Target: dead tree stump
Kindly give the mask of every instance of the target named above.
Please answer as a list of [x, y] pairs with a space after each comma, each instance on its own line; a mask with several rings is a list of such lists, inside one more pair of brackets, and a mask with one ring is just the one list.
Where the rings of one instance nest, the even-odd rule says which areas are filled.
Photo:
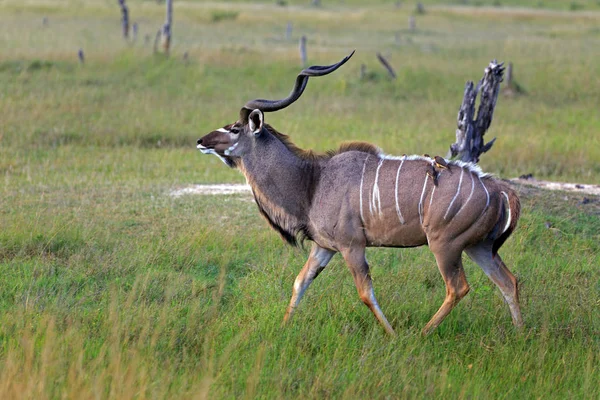
[[506, 71], [506, 77], [504, 86], [502, 92], [506, 97], [513, 97], [518, 95], [525, 94], [525, 90], [514, 78], [513, 67], [513, 63], [509, 61]]
[[[480, 155], [490, 150], [496, 138], [485, 144], [483, 137], [491, 124], [494, 110], [499, 93], [500, 83], [502, 82], [504, 69], [503, 64], [493, 60], [485, 70], [483, 77], [475, 87], [471, 80], [466, 83], [463, 100], [457, 118], [456, 142], [450, 146], [450, 151], [447, 158], [454, 158], [462, 161], [478, 163]], [[478, 93], [481, 93], [479, 106], [476, 118], [474, 120], [476, 98]]]
[[129, 33], [129, 14], [128, 9], [125, 3], [125, 0], [119, 0], [119, 4], [121, 8], [122, 18], [121, 20], [123, 36], [126, 39], [128, 39]]
[[300, 56], [303, 68], [304, 67], [306, 67], [307, 63], [307, 40], [306, 36], [303, 35], [300, 40], [299, 48]]
[[172, 0], [166, 0], [166, 19], [164, 24], [157, 32], [154, 43], [153, 50], [154, 53], [157, 53], [158, 49], [158, 43], [162, 38], [162, 46], [164, 54], [168, 56], [170, 51], [172, 30]]
[[168, 55], [170, 51], [171, 40], [172, 30], [172, 0], [166, 0], [166, 20], [162, 30], [163, 46], [163, 50], [166, 55]]
[[409, 30], [412, 32], [416, 31], [416, 21], [415, 17], [411, 15], [409, 18], [408, 22], [409, 26]]

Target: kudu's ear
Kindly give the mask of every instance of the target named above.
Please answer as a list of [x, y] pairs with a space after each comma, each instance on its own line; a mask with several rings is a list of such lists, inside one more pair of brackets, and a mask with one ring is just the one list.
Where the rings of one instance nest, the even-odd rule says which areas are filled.
[[254, 109], [249, 115], [248, 120], [250, 130], [254, 135], [258, 135], [262, 129], [264, 120], [264, 115], [262, 111], [258, 109]]

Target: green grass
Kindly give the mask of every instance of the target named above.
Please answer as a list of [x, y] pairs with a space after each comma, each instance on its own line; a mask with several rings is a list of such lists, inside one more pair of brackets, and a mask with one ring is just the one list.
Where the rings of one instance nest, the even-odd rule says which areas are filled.
[[[338, 256], [310, 287], [290, 325], [280, 326], [294, 279], [308, 252], [287, 247], [259, 216], [254, 203], [246, 196], [168, 196], [172, 189], [196, 183], [243, 182], [242, 177], [215, 158], [197, 154], [195, 140], [211, 130], [234, 121], [248, 98], [286, 96], [298, 71], [297, 38], [308, 34], [310, 63], [331, 63], [356, 47], [356, 56], [333, 76], [311, 80], [302, 99], [285, 111], [267, 115], [268, 122], [290, 135], [299, 146], [324, 151], [345, 140], [368, 140], [390, 153], [443, 154], [454, 140], [455, 119], [466, 79], [478, 80], [491, 58], [515, 63], [515, 77], [526, 93], [514, 98], [500, 96], [489, 137], [499, 137], [493, 149], [481, 159], [482, 168], [506, 178], [532, 172], [537, 178], [597, 184], [600, 171], [599, 64], [600, 14], [592, 11], [595, 3], [580, 1], [586, 12], [542, 12], [532, 9], [438, 6], [426, 2], [427, 13], [417, 17], [417, 32], [407, 31], [407, 18], [415, 9], [408, 1], [398, 10], [391, 2], [365, 6], [356, 1], [325, 2], [321, 9], [290, 1], [287, 8], [275, 4], [175, 2], [173, 57], [154, 56], [143, 35], [153, 35], [163, 21], [163, 8], [152, 1], [129, 1], [131, 17], [141, 24], [137, 43], [127, 44], [120, 38], [118, 6], [106, 1], [0, 2], [0, 255], [0, 398], [9, 398], [557, 398], [598, 398], [600, 330], [600, 203], [597, 198], [583, 205], [583, 196], [519, 188], [524, 206], [520, 226], [500, 252], [520, 281], [525, 331], [514, 332], [507, 307], [496, 289], [477, 266], [466, 260], [466, 271], [472, 290], [432, 336], [423, 339], [418, 333], [441, 304], [446, 290], [429, 249], [368, 249], [375, 287], [381, 306], [399, 335], [389, 339], [356, 294], [351, 276]], [[399, 76], [390, 82], [373, 56], [378, 51], [388, 55]], [[369, 81], [358, 80], [361, 62], [372, 73]], [[294, 22], [293, 41], [284, 40], [287, 20]], [[86, 64], [77, 64], [77, 49], [85, 50]], [[565, 10], [564, 3], [547, 1], [547, 7]]]

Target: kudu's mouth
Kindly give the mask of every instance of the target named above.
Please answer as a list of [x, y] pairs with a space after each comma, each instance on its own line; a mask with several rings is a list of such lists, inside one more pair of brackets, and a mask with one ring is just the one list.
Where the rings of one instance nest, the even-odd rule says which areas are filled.
[[197, 149], [199, 150], [204, 154], [212, 154], [216, 156], [229, 167], [234, 167], [235, 163], [232, 161], [230, 157], [227, 157], [227, 152], [226, 155], [221, 154], [213, 147], [207, 147], [199, 143], [197, 145]]
[[197, 147], [203, 154], [211, 154], [215, 153], [215, 150], [213, 148], [209, 148], [202, 145], [203, 144], [198, 144]]

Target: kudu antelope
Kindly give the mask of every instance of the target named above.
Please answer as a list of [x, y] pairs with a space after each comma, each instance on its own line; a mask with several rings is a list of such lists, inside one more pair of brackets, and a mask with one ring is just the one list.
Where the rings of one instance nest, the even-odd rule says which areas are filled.
[[197, 141], [197, 146], [203, 153], [216, 155], [227, 165], [241, 170], [250, 186], [260, 212], [272, 227], [291, 245], [296, 245], [300, 237], [313, 241], [308, 260], [296, 278], [284, 321], [290, 318], [307, 288], [337, 252], [341, 253], [353, 276], [359, 295], [388, 333], [393, 334], [394, 330], [382, 312], [375, 297], [365, 253], [366, 246], [405, 247], [428, 245], [434, 254], [441, 274], [446, 284], [446, 297], [440, 308], [422, 331], [427, 334], [437, 327], [469, 289], [461, 259], [462, 251], [466, 252], [499, 288], [509, 306], [515, 326], [522, 326], [518, 295], [517, 281], [498, 255], [498, 250], [516, 227], [520, 206], [516, 193], [506, 184], [484, 173], [474, 164], [420, 156], [393, 157], [385, 155], [374, 145], [357, 142], [342, 144], [339, 150], [320, 155], [297, 148], [286, 136], [264, 122], [264, 113], [280, 110], [295, 102], [302, 95], [310, 76], [323, 76], [336, 70], [351, 57], [353, 53], [335, 65], [309, 67], [298, 75], [293, 90], [287, 98], [278, 101], [258, 99], [250, 101], [241, 109], [239, 121], [211, 132]]

